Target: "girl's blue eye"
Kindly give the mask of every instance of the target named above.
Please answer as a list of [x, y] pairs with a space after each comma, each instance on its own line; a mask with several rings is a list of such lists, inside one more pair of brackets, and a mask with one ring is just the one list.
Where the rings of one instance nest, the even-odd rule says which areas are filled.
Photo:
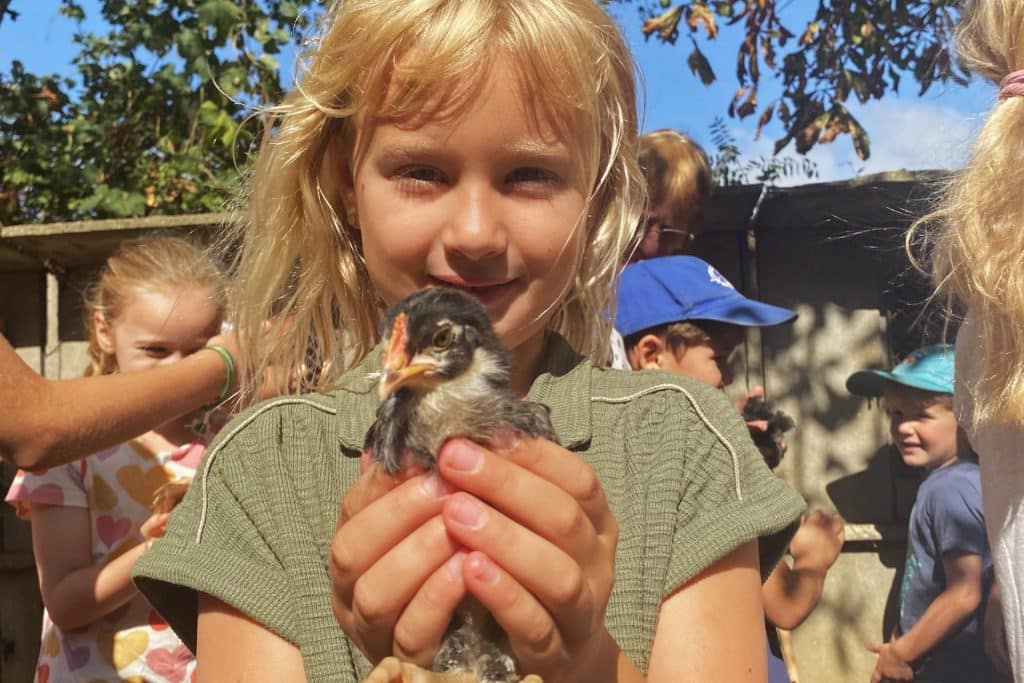
[[551, 183], [557, 180], [557, 175], [545, 169], [534, 167], [517, 168], [508, 175], [508, 182], [513, 183]]
[[429, 183], [440, 182], [443, 178], [443, 174], [437, 169], [426, 166], [409, 166], [398, 171], [397, 176], [404, 180], [409, 180], [417, 182]]

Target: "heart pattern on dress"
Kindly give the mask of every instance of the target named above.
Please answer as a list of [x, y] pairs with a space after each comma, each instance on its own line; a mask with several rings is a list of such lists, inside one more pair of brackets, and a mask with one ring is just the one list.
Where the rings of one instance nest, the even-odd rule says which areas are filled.
[[65, 656], [69, 670], [73, 671], [81, 668], [89, 662], [91, 655], [90, 648], [86, 645], [75, 647], [65, 642]]
[[109, 547], [114, 545], [118, 540], [125, 537], [130, 531], [133, 525], [131, 519], [127, 517], [116, 519], [108, 515], [104, 515], [99, 517], [96, 521], [96, 528], [99, 535], [104, 544]]
[[149, 617], [149, 626], [155, 631], [161, 631], [167, 629], [169, 626], [159, 614], [159, 613], [151, 609]]
[[119, 469], [116, 476], [118, 482], [135, 501], [144, 508], [149, 509], [152, 505], [155, 492], [162, 486], [171, 480], [170, 475], [159, 465], [150, 468], [144, 472], [140, 466], [130, 465]]
[[188, 673], [188, 667], [193, 657], [186, 646], [181, 645], [175, 649], [159, 648], [146, 653], [146, 663], [153, 672], [173, 683], [183, 683]]
[[92, 479], [92, 486], [88, 493], [90, 507], [101, 512], [108, 512], [116, 507], [118, 500], [118, 496], [111, 486], [101, 477], [97, 475]]
[[55, 631], [51, 631], [44, 640], [41, 647], [42, 653], [47, 657], [52, 659], [58, 655], [60, 651], [60, 644], [58, 636]]
[[143, 629], [134, 629], [136, 630], [117, 632], [109, 631], [101, 633], [97, 638], [97, 646], [105, 658], [114, 667], [116, 671], [120, 672], [142, 656], [145, 652], [149, 645], [149, 634]]

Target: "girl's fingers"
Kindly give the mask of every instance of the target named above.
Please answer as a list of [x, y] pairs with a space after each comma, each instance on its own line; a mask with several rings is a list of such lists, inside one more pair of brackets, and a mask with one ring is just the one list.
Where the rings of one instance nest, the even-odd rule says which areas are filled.
[[[361, 634], [361, 640], [372, 653], [382, 655], [392, 653], [393, 630], [407, 606], [427, 580], [453, 556], [458, 548], [449, 536], [441, 517], [434, 517], [404, 538], [359, 576], [352, 586], [351, 609], [338, 618], [347, 632]], [[342, 601], [347, 602], [343, 596], [346, 589], [335, 584], [335, 591], [342, 594]]]
[[[379, 484], [369, 480], [362, 491], [355, 490], [360, 486], [358, 482], [346, 496], [331, 547], [330, 568], [335, 587], [353, 581], [385, 554], [427, 521], [438, 514], [449, 489], [436, 475], [421, 475], [408, 480], [368, 503], [379, 491], [373, 490]], [[374, 467], [366, 477], [372, 480]]]
[[543, 663], [543, 668], [548, 670], [563, 671], [568, 669], [572, 662], [559, 662], [566, 650], [558, 627], [542, 604], [530, 593], [497, 564], [481, 552], [470, 552], [464, 562], [463, 575], [466, 587], [494, 617], [497, 622], [508, 635], [513, 652], [524, 668], [534, 673], [544, 673], [535, 669], [536, 663]]
[[466, 594], [466, 587], [463, 578], [463, 565], [466, 555], [466, 551], [458, 551], [429, 576], [406, 606], [393, 630], [393, 653], [401, 659], [429, 668], [456, 609]]
[[470, 440], [454, 439], [446, 443], [439, 455], [439, 471], [455, 488], [467, 491], [485, 500], [518, 522], [530, 528], [574, 555], [573, 549], [591, 545], [595, 532], [613, 545], [617, 537], [617, 526], [608, 508], [603, 491], [593, 470], [578, 456], [546, 440], [524, 440], [499, 456]]
[[170, 513], [159, 513], [151, 516], [140, 526], [140, 532], [145, 539], [162, 538], [165, 532], [166, 525], [169, 519]]
[[447, 529], [457, 542], [488, 557], [514, 578], [515, 582], [532, 595], [531, 602], [542, 604], [570, 639], [590, 632], [593, 623], [581, 623], [578, 614], [602, 613], [593, 609], [595, 600], [588, 580], [610, 591], [612, 582], [611, 563], [592, 562], [589, 576], [585, 576], [583, 567], [560, 548], [468, 494], [458, 492], [446, 501], [443, 514]]
[[[360, 458], [361, 473], [360, 477], [347, 493], [343, 501], [336, 528], [339, 528], [354, 516], [387, 493], [408, 480], [425, 474], [421, 468], [404, 470], [394, 475], [390, 475], [379, 465], [371, 461], [370, 455], [364, 452]], [[444, 487], [442, 482], [434, 481], [427, 485], [442, 494]]]

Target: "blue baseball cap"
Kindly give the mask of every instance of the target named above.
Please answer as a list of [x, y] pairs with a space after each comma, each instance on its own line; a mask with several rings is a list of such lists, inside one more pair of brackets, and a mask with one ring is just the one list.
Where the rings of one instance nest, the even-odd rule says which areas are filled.
[[952, 394], [954, 389], [954, 347], [948, 344], [929, 345], [911, 353], [900, 363], [890, 371], [874, 369], [855, 372], [847, 379], [846, 386], [848, 391], [853, 394], [868, 397], [876, 397], [882, 394], [888, 382], [936, 393]]
[[791, 310], [755, 301], [740, 294], [726, 278], [707, 262], [692, 256], [669, 256], [640, 261], [629, 265], [623, 270], [619, 284], [617, 313], [614, 326], [621, 335], [626, 336], [663, 324], [694, 320], [710, 320], [748, 327], [772, 326], [790, 322], [797, 317], [797, 313]]

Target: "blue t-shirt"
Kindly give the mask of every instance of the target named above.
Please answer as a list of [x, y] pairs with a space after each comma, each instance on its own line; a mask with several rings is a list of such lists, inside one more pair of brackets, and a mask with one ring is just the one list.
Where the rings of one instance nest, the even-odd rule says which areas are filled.
[[[905, 633], [915, 625], [929, 606], [947, 587], [942, 557], [955, 552], [982, 556], [984, 575], [990, 575], [991, 560], [982, 511], [979, 469], [977, 463], [967, 460], [960, 460], [930, 472], [920, 486], [910, 519], [908, 550], [900, 597], [900, 632]], [[985, 599], [961, 630], [932, 649], [914, 666], [917, 679], [939, 683], [996, 683], [1001, 680], [983, 651], [981, 635], [981, 617]], [[984, 585], [984, 596], [990, 586]]]

